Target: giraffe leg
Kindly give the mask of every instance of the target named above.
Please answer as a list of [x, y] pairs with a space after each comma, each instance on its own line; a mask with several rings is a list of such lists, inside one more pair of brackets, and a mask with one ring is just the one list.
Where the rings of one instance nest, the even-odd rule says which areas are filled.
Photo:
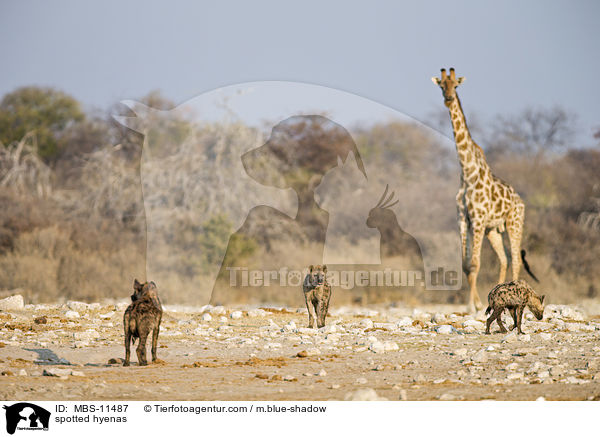
[[468, 250], [469, 238], [469, 232], [464, 201], [464, 193], [465, 189], [462, 185], [456, 197], [457, 205], [458, 220], [461, 242], [462, 265], [464, 273], [468, 276], [470, 268], [470, 261], [471, 255]]
[[520, 249], [524, 219], [524, 212], [525, 208], [523, 203], [520, 201], [509, 214], [507, 221], [507, 230], [509, 237], [511, 249], [511, 255], [513, 280], [517, 280], [519, 276], [520, 266], [521, 266]]
[[501, 235], [495, 227], [488, 232], [488, 238], [495, 252], [499, 259], [500, 263], [500, 271], [499, 276], [498, 283], [502, 283], [505, 281], [507, 266], [507, 259]]
[[477, 290], [477, 278], [480, 267], [480, 262], [481, 248], [483, 240], [485, 227], [478, 227], [473, 229], [473, 245], [470, 269], [468, 276], [468, 280], [470, 287], [470, 293], [469, 308], [471, 312], [480, 310], [482, 306]]

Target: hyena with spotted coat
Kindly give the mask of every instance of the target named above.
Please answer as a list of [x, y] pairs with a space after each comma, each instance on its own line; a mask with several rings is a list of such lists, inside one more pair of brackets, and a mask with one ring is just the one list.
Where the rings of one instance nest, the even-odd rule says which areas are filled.
[[132, 341], [139, 337], [139, 343], [136, 351], [138, 358], [138, 363], [141, 367], [147, 365], [146, 354], [146, 341], [151, 331], [152, 333], [152, 343], [151, 350], [153, 363], [157, 360], [157, 343], [162, 315], [162, 305], [158, 295], [156, 284], [152, 282], [141, 283], [134, 279], [134, 294], [131, 295], [132, 302], [125, 311], [124, 316], [125, 349], [126, 354], [123, 366], [130, 366], [130, 346]]
[[523, 334], [521, 327], [523, 312], [526, 305], [539, 321], [543, 318], [544, 306], [543, 304], [545, 296], [538, 296], [532, 288], [523, 280], [517, 280], [500, 284], [494, 287], [490, 292], [488, 296], [488, 302], [489, 306], [486, 310], [486, 315], [492, 312], [491, 316], [487, 319], [486, 330], [486, 334], [490, 334], [490, 325], [496, 319], [502, 333], [507, 332], [501, 320], [501, 316], [504, 309], [509, 309], [515, 324], [511, 328], [512, 331], [516, 326], [519, 334]]
[[305, 302], [308, 310], [309, 318], [308, 328], [313, 328], [316, 319], [318, 329], [324, 326], [332, 291], [331, 287], [326, 280], [327, 266], [315, 265], [317, 266], [310, 265], [309, 272], [306, 276], [303, 283], [303, 290], [305, 298]]

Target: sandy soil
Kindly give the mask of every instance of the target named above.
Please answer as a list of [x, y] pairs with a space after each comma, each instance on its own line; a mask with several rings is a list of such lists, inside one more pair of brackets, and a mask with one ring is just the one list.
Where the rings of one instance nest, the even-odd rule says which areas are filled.
[[7, 400], [319, 400], [367, 399], [376, 395], [391, 400], [534, 400], [540, 397], [550, 400], [600, 400], [600, 317], [593, 314], [593, 307], [547, 306], [544, 321], [538, 322], [526, 311], [525, 335], [501, 334], [494, 323], [491, 335], [484, 335], [484, 315], [470, 316], [461, 312], [465, 307], [441, 306], [332, 309], [325, 328], [318, 330], [306, 328], [307, 318], [304, 309], [234, 309], [219, 307], [186, 308], [166, 307], [157, 353], [161, 362], [140, 368], [133, 349], [133, 366], [124, 368], [119, 362], [124, 357], [122, 315], [126, 304], [106, 305], [70, 302], [64, 305], [28, 305], [20, 310], [0, 311], [0, 399]]

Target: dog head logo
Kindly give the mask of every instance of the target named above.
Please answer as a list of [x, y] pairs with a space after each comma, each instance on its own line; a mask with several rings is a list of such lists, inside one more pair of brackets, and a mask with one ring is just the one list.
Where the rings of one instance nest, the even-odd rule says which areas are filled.
[[48, 430], [50, 417], [50, 412], [43, 408], [31, 403], [18, 403], [10, 406], [4, 406], [6, 417], [6, 429], [9, 434], [14, 434], [17, 429], [22, 430]]

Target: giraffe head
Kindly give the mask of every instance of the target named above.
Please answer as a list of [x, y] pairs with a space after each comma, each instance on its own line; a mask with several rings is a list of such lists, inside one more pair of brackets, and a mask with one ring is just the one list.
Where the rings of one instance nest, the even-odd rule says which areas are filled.
[[456, 97], [456, 89], [460, 84], [464, 82], [465, 78], [463, 77], [456, 78], [454, 68], [450, 68], [450, 75], [447, 75], [445, 69], [441, 69], [441, 78], [436, 77], [432, 77], [432, 81], [441, 87], [444, 98], [444, 102], [447, 107], [451, 107], [450, 106]]

